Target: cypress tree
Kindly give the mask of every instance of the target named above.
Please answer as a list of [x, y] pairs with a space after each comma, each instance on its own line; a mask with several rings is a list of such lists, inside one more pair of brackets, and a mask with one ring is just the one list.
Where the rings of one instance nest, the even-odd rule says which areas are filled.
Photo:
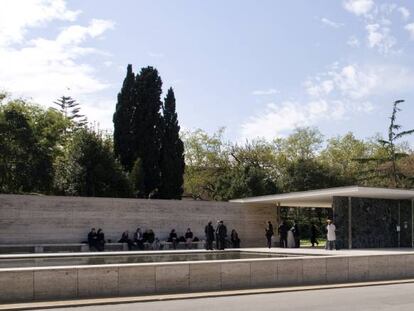
[[140, 73], [137, 75], [135, 83], [136, 95], [136, 103], [133, 122], [134, 124], [133, 130], [135, 135], [135, 140], [136, 156], [141, 159], [142, 168], [144, 179], [144, 197], [155, 198], [159, 196], [160, 178], [161, 173], [160, 168], [161, 130], [161, 116], [160, 112], [162, 104], [161, 100], [162, 86], [162, 82], [157, 70], [152, 67], [146, 67], [141, 69]]
[[135, 108], [135, 77], [130, 63], [127, 67], [127, 73], [122, 86], [121, 90], [118, 94], [116, 108], [116, 110], [113, 116], [114, 130], [114, 151], [116, 156], [120, 161], [126, 171], [131, 171], [136, 158], [136, 153], [134, 141], [133, 125], [132, 123], [133, 115]]
[[184, 156], [184, 146], [182, 141], [179, 136], [180, 127], [178, 121], [176, 110], [176, 102], [173, 90], [170, 87], [164, 100], [163, 113], [163, 131], [160, 167], [161, 165], [161, 178], [160, 197], [164, 199], [181, 199], [183, 192], [183, 176], [185, 167]]

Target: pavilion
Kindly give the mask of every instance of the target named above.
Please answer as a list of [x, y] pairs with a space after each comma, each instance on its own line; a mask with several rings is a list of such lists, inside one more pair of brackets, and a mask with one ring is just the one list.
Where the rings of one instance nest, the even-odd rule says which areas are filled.
[[236, 199], [231, 201], [253, 207], [266, 206], [276, 206], [278, 220], [280, 220], [280, 207], [311, 208], [332, 208], [333, 219], [337, 228], [337, 238], [345, 248], [377, 248], [400, 247], [414, 247], [413, 230], [414, 226], [414, 190], [382, 188], [351, 186], [331, 188], [288, 193]]

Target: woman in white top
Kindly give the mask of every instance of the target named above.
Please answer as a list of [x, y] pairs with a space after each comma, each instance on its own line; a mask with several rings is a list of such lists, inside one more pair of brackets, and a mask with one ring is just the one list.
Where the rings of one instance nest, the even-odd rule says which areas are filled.
[[288, 231], [287, 240], [287, 248], [295, 248], [295, 240], [292, 228]]
[[335, 230], [336, 232], [336, 227], [329, 218], [327, 221], [326, 231], [327, 229], [327, 238], [326, 247], [324, 247], [328, 250], [331, 250], [336, 249], [335, 243], [336, 239], [336, 235]]

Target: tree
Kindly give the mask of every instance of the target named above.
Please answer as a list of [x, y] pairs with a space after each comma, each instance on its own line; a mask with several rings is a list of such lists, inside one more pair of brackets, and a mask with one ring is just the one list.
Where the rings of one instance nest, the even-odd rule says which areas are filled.
[[365, 168], [362, 164], [354, 160], [357, 158], [362, 158], [367, 156], [369, 152], [369, 145], [365, 142], [356, 138], [353, 133], [350, 132], [341, 137], [336, 137], [328, 139], [326, 147], [321, 153], [319, 157], [319, 161], [331, 168], [344, 178], [347, 184], [351, 185], [358, 184], [360, 172]]
[[405, 131], [399, 131], [403, 127], [396, 123], [396, 119], [397, 113], [401, 110], [397, 105], [404, 102], [404, 100], [398, 100], [394, 102], [392, 114], [390, 118], [390, 124], [388, 130], [388, 140], [380, 140], [378, 141], [387, 149], [388, 153], [387, 161], [391, 162], [391, 174], [392, 182], [394, 187], [398, 187], [399, 185], [400, 178], [403, 177], [397, 169], [397, 159], [408, 155], [404, 153], [398, 153], [396, 149], [396, 142], [400, 139], [406, 136], [414, 133], [414, 129], [409, 130]]
[[131, 191], [129, 183], [119, 164], [117, 163], [113, 153], [111, 141], [100, 134], [85, 128], [75, 132], [65, 155], [57, 161], [56, 183], [56, 187], [61, 194], [69, 195], [90, 196], [127, 197], [131, 196]]
[[47, 149], [43, 148], [35, 134], [29, 120], [23, 110], [26, 109], [24, 102], [17, 101], [8, 104], [0, 109], [0, 191], [7, 193], [32, 192], [49, 192], [51, 188], [53, 176], [53, 172], [52, 159]]
[[307, 159], [314, 158], [316, 154], [320, 149], [323, 141], [323, 136], [318, 129], [307, 127], [302, 128], [296, 128], [291, 135], [286, 138], [279, 138], [274, 141], [276, 145], [279, 152], [283, 153], [288, 160]]
[[217, 200], [229, 200], [239, 198], [264, 195], [273, 194], [277, 193], [278, 191], [276, 184], [269, 177], [264, 170], [257, 167], [240, 165], [233, 168], [227, 172], [218, 176], [215, 185], [214, 198]]
[[72, 121], [75, 129], [80, 127], [84, 127], [87, 123], [87, 119], [84, 115], [80, 114], [80, 104], [74, 99], [69, 96], [63, 96], [61, 97], [55, 101], [53, 103], [59, 107], [59, 111], [62, 113], [65, 118], [67, 118]]
[[[376, 141], [379, 145], [376, 149], [375, 153], [369, 157], [355, 159], [369, 168], [364, 171], [364, 178], [367, 179], [379, 178], [385, 185], [397, 188], [401, 186], [403, 182], [402, 179], [409, 177], [404, 175], [404, 173], [399, 169], [398, 164], [399, 161], [408, 156], [407, 152], [404, 152], [404, 148], [397, 144], [400, 139], [414, 133], [414, 129], [404, 131], [400, 131], [402, 126], [396, 123], [397, 113], [402, 110], [398, 106], [399, 104], [404, 102], [404, 100], [398, 100], [394, 102], [392, 113], [390, 119], [390, 124], [388, 128], [388, 135], [387, 139], [377, 138]], [[371, 162], [377, 164], [372, 168], [368, 167]]]
[[162, 86], [162, 82], [157, 70], [152, 67], [141, 68], [141, 72], [137, 75], [135, 84], [136, 94], [135, 110], [133, 120], [134, 139], [136, 151], [136, 157], [141, 159], [145, 178], [144, 183], [144, 189], [145, 197], [158, 197], [161, 177], [160, 166], [160, 156], [162, 132], [161, 125], [162, 123], [160, 111], [162, 104], [161, 100]]
[[179, 135], [180, 130], [176, 110], [176, 102], [173, 90], [171, 87], [168, 91], [164, 101], [163, 112], [163, 131], [160, 164], [161, 174], [160, 197], [164, 199], [181, 199], [183, 192], [183, 178], [185, 166], [184, 155], [184, 145]]
[[230, 168], [230, 146], [223, 141], [224, 128], [220, 128], [217, 132], [210, 135], [199, 128], [193, 132], [189, 131], [183, 132], [183, 138], [185, 154], [185, 161], [186, 165], [184, 177], [184, 185], [185, 193], [189, 195], [194, 199], [214, 199], [215, 185], [217, 177], [227, 172]]
[[131, 171], [129, 175], [130, 182], [132, 187], [132, 189], [134, 196], [138, 198], [142, 198], [145, 197], [144, 184], [145, 178], [141, 159], [137, 158]]
[[332, 187], [343, 186], [344, 182], [337, 172], [313, 159], [299, 159], [289, 164], [286, 171], [286, 176], [284, 176], [284, 190], [287, 192], [302, 191], [327, 188]]
[[136, 147], [134, 142], [133, 119], [135, 109], [136, 101], [135, 76], [132, 70], [132, 66], [130, 63], [127, 67], [127, 73], [122, 86], [121, 90], [118, 94], [116, 108], [116, 110], [113, 116], [114, 130], [114, 151], [116, 156], [120, 161], [125, 170], [130, 172], [133, 167], [136, 156]]

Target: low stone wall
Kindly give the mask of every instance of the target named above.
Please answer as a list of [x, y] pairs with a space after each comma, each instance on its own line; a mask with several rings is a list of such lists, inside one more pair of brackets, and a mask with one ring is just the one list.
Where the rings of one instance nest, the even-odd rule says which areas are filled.
[[189, 226], [200, 240], [204, 240], [204, 228], [208, 221], [224, 220], [229, 234], [232, 229], [237, 229], [243, 247], [265, 246], [264, 228], [267, 221], [276, 219], [276, 207], [250, 207], [235, 203], [208, 201], [149, 200], [133, 199], [70, 197], [24, 195], [0, 195], [0, 244], [20, 244], [79, 243], [87, 239], [87, 234], [91, 227], [101, 228], [105, 231], [105, 238], [117, 243], [123, 231], [130, 230], [131, 238], [137, 227], [144, 229], [153, 229], [157, 238], [162, 240], [167, 238], [171, 229], [175, 228], [179, 236], [183, 235]]
[[244, 260], [225, 261], [172, 263], [154, 263], [142, 264], [62, 267], [0, 269], [0, 303], [36, 300], [51, 300], [81, 298], [126, 296], [162, 293], [184, 293], [189, 292], [299, 285], [356, 282], [410, 278], [414, 277], [414, 254], [392, 254], [388, 255], [346, 256], [291, 258]]

